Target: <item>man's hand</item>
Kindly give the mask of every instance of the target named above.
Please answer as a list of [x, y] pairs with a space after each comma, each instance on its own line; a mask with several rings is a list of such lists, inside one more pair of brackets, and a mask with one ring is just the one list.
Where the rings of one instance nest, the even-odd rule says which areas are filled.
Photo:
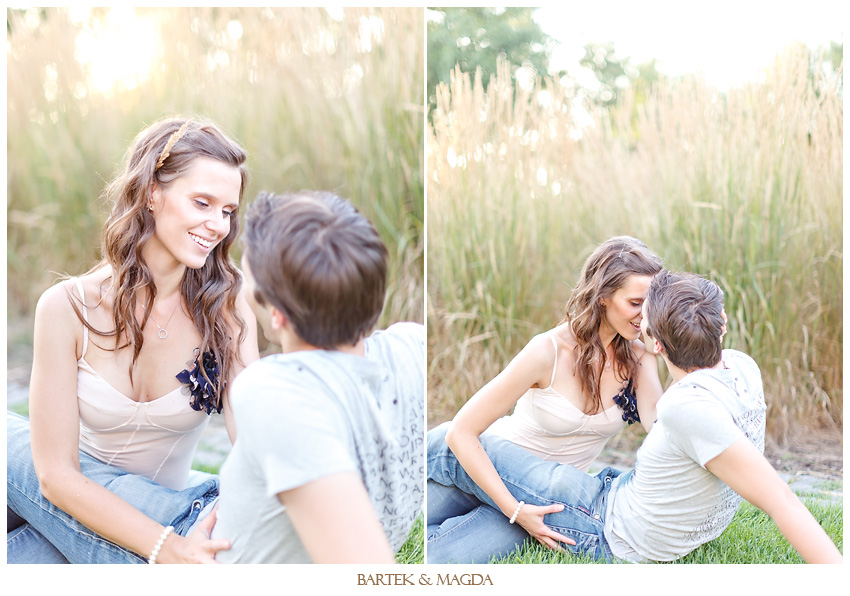
[[231, 549], [230, 540], [222, 539], [211, 540], [211, 533], [217, 518], [217, 505], [210, 514], [198, 524], [194, 530], [186, 538], [176, 535], [171, 535], [165, 542], [157, 562], [164, 563], [199, 563], [216, 564], [215, 556], [218, 551]]

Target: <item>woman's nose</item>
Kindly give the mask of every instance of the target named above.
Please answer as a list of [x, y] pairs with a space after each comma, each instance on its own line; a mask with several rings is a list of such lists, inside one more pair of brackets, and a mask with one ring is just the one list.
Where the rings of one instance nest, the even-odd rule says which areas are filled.
[[208, 229], [216, 233], [220, 236], [224, 236], [229, 232], [230, 226], [230, 216], [225, 214], [211, 217], [207, 220], [206, 225]]

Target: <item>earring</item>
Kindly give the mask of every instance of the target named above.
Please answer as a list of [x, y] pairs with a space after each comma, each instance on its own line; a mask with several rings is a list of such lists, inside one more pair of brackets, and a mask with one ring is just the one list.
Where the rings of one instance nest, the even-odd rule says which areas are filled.
[[152, 213], [153, 213], [153, 209], [152, 204], [149, 203], [147, 207], [148, 211]]

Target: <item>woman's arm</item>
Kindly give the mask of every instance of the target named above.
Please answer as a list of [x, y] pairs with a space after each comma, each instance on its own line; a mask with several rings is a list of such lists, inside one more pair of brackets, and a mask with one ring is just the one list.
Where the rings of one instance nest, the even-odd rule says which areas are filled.
[[[481, 445], [479, 437], [492, 423], [507, 412], [529, 388], [534, 386], [545, 387], [549, 384], [555, 360], [555, 355], [551, 341], [546, 335], [538, 335], [508, 364], [506, 368], [474, 395], [457, 413], [446, 435], [446, 442], [462, 466], [479, 487], [495, 502], [506, 517], [512, 517], [518, 504], [507, 488]], [[550, 530], [542, 521], [546, 509], [525, 505], [522, 509], [517, 520], [530, 534], [551, 548], [557, 547], [552, 539], [573, 543], [568, 539]]]
[[826, 533], [805, 506], [776, 472], [759, 450], [747, 438], [743, 437], [704, 465], [707, 469], [748, 501], [768, 514], [788, 541], [808, 563], [842, 563], [843, 559], [840, 552]]
[[364, 486], [358, 475], [353, 472], [342, 472], [323, 477], [301, 486], [278, 494], [279, 501], [287, 508], [287, 513], [304, 546], [314, 563], [395, 563], [394, 555]]
[[[238, 348], [240, 362], [234, 360], [228, 381], [227, 388], [232, 387], [234, 378], [246, 367], [259, 358], [259, 353], [257, 333], [257, 323], [256, 318], [245, 297], [245, 285], [243, 284], [237, 297], [236, 307], [246, 326], [246, 335], [244, 340]], [[229, 398], [229, 388], [224, 394], [224, 403], [222, 412], [225, 418], [225, 426], [231, 443], [235, 442], [237, 431]], [[238, 337], [240, 329], [236, 321], [231, 321], [234, 337]]]
[[[77, 363], [82, 345], [82, 326], [72, 308], [65, 290], [69, 281], [47, 290], [39, 301], [35, 313], [33, 366], [30, 388], [30, 422], [33, 459], [42, 494], [58, 507], [98, 534], [144, 557], [149, 556], [163, 531], [163, 526], [143, 514], [123, 500], [82, 474], [79, 462], [79, 411], [76, 393]], [[202, 544], [177, 536], [169, 536], [158, 558], [160, 562], [212, 559], [215, 552], [208, 549], [221, 544], [207, 541]]]
[[[645, 350], [641, 343], [638, 348], [641, 353], [638, 362], [637, 385], [636, 400], [641, 423], [646, 432], [650, 431], [656, 419], [657, 414], [656, 409], [658, 401], [663, 393], [658, 371], [657, 357]], [[640, 344], [637, 340], [634, 344]]]

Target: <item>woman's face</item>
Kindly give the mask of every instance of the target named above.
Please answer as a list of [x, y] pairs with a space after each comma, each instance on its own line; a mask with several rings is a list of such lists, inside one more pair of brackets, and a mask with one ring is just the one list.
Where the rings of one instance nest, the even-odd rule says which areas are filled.
[[641, 333], [642, 305], [648, 292], [651, 276], [634, 274], [628, 277], [625, 283], [610, 296], [603, 299], [605, 311], [600, 330], [601, 335], [612, 332], [620, 335], [627, 340], [638, 339]]
[[241, 185], [241, 174], [238, 168], [206, 157], [198, 157], [191, 161], [182, 173], [165, 187], [155, 186], [151, 199], [156, 230], [146, 249], [169, 255], [179, 263], [193, 269], [201, 268], [216, 245], [227, 236], [238, 205]]

